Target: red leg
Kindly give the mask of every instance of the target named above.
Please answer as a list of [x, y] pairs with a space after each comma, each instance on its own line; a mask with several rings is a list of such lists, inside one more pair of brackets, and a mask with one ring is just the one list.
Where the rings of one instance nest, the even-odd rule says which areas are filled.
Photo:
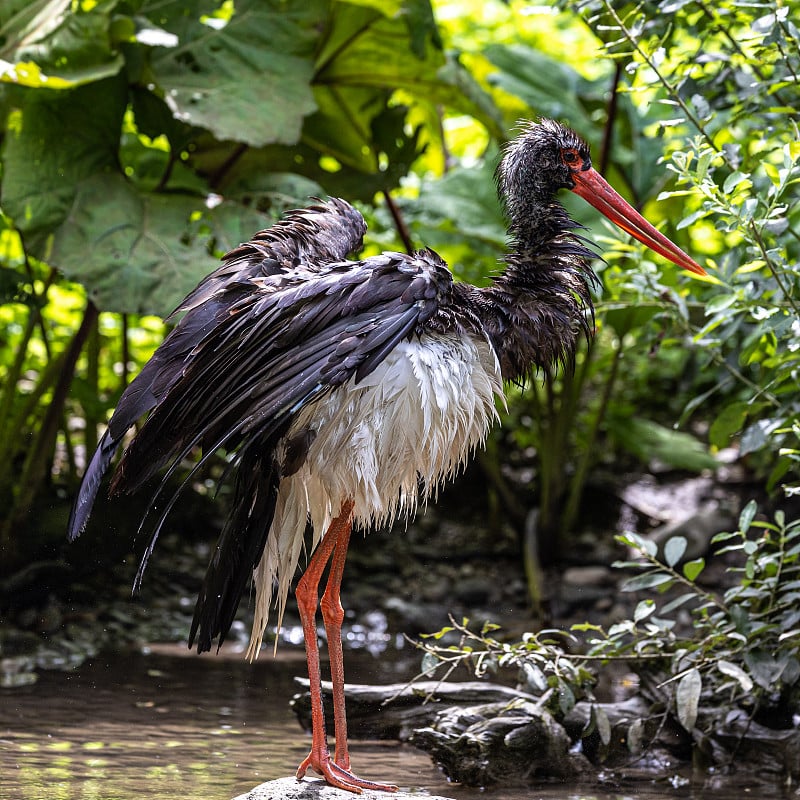
[[[312, 719], [312, 747], [309, 755], [298, 768], [297, 777], [302, 778], [309, 767], [323, 776], [327, 782], [339, 788], [360, 793], [363, 787], [375, 790], [396, 791], [397, 787], [364, 780], [349, 772], [349, 756], [347, 747], [341, 626], [344, 614], [340, 600], [340, 586], [352, 524], [353, 501], [344, 503], [338, 517], [334, 519], [322, 539], [296, 589], [296, 594], [305, 640], [310, 684]], [[330, 559], [331, 569], [321, 606], [328, 639], [333, 690], [336, 757], [332, 759], [328, 748], [321, 694], [321, 675], [315, 616], [319, 600], [318, 589], [323, 572]]]
[[350, 761], [347, 746], [347, 730], [345, 706], [343, 656], [341, 629], [344, 617], [344, 610], [341, 604], [340, 591], [342, 577], [351, 530], [349, 526], [343, 529], [332, 553], [330, 571], [326, 588], [321, 598], [320, 607], [326, 632], [330, 664], [334, 712], [335, 749], [334, 762], [344, 769], [350, 770]]

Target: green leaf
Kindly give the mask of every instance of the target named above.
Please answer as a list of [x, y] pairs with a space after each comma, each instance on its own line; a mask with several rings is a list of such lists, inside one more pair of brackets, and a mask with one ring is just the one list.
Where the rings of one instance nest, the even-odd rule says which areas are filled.
[[299, 141], [304, 118], [317, 108], [311, 83], [315, 72], [314, 61], [320, 30], [328, 25], [328, 4], [320, 0], [237, 0], [235, 13], [226, 24], [212, 25], [202, 22], [199, 8], [186, 14], [184, 4], [174, 0], [141, 9], [144, 15], [152, 15], [162, 28], [179, 36], [179, 47], [154, 47], [151, 60], [152, 80], [159, 86], [175, 116], [187, 124], [210, 130], [218, 139], [242, 142], [256, 147], [273, 143], [293, 144]]
[[750, 176], [739, 171], [735, 171], [726, 178], [723, 185], [723, 192], [726, 194], [732, 193], [736, 188], [738, 186], [744, 182], [750, 183]]
[[705, 567], [705, 561], [703, 557], [684, 563], [682, 571], [686, 579], [693, 582], [698, 577]]
[[716, 664], [718, 670], [725, 675], [736, 679], [739, 683], [743, 691], [749, 693], [753, 687], [753, 681], [747, 673], [737, 665], [725, 660], [719, 660]]
[[648, 598], [648, 599], [643, 600], [638, 603], [633, 616], [635, 622], [640, 622], [650, 616], [655, 610], [656, 606], [653, 600]]
[[626, 531], [625, 533], [614, 537], [620, 544], [642, 552], [651, 557], [655, 557], [658, 549], [657, 544], [651, 540], [631, 531]]
[[694, 592], [688, 592], [683, 594], [666, 604], [661, 608], [661, 614], [667, 614], [683, 605], [690, 600], [696, 600], [699, 596]]
[[[32, 90], [16, 90], [12, 97], [14, 107], [2, 145], [3, 173], [1, 203], [5, 213], [12, 217], [16, 226], [26, 235], [26, 243], [38, 257], [46, 257], [46, 235], [62, 222], [73, 202], [78, 184], [96, 173], [116, 168], [121, 125], [126, 103], [125, 84], [116, 77], [63, 92]], [[80, 131], [79, 135], [65, 137], [65, 131]]]
[[560, 678], [559, 677], [557, 689], [559, 709], [564, 716], [569, 713], [575, 705], [576, 699], [573, 691], [567, 682]]
[[376, 3], [370, 7], [338, 2], [316, 62], [315, 87], [331, 95], [319, 105], [328, 117], [338, 104], [348, 107], [348, 114], [337, 111], [332, 115], [347, 127], [364, 126], [369, 117], [363, 110], [378, 97], [384, 98], [396, 90], [403, 90], [421, 102], [456, 108], [479, 119], [497, 135], [503, 133], [500, 115], [490, 97], [455, 59], [444, 52], [436, 30], [427, 19], [423, 26], [412, 24], [411, 18], [430, 17], [430, 5], [420, 0], [404, 3], [403, 13], [392, 15], [378, 12]]
[[433, 653], [426, 651], [422, 658], [420, 670], [422, 674], [427, 675], [435, 671], [437, 667], [441, 664], [441, 660]]
[[734, 402], [725, 407], [714, 420], [709, 430], [709, 440], [711, 444], [719, 448], [723, 448], [729, 445], [732, 437], [742, 429], [751, 409], [749, 404], [745, 402]]
[[591, 707], [591, 716], [593, 720], [600, 739], [603, 745], [608, 745], [611, 739], [611, 726], [607, 715], [605, 711], [600, 705], [593, 703]]
[[577, 129], [590, 130], [595, 128], [578, 96], [589, 91], [590, 84], [570, 65], [556, 60], [536, 49], [519, 44], [492, 44], [484, 50], [484, 54], [499, 70], [490, 76], [492, 84], [520, 98], [538, 114], [556, 118], [568, 118]]
[[739, 531], [746, 533], [751, 526], [757, 512], [758, 506], [757, 502], [751, 499], [742, 510], [739, 517]]
[[785, 661], [782, 662], [763, 650], [750, 650], [745, 652], [744, 660], [755, 683], [767, 690], [774, 690], [776, 682], [778, 681], [786, 665]]
[[[55, 233], [51, 261], [69, 277], [83, 283], [93, 301], [101, 309], [129, 313], [168, 314], [201, 279], [215, 268], [216, 262], [210, 252], [214, 215], [235, 219], [218, 208], [211, 212], [206, 209], [201, 198], [183, 195], [138, 194], [120, 175], [96, 175], [80, 183], [73, 205], [64, 223]], [[252, 231], [265, 227], [269, 220], [251, 211], [239, 208], [236, 224], [250, 223], [246, 226]], [[192, 225], [192, 217], [205, 212], [213, 224], [208, 226]], [[224, 223], [217, 231], [218, 239], [226, 236]]]
[[548, 687], [547, 678], [539, 667], [529, 661], [525, 661], [522, 665], [522, 670], [526, 683], [540, 692], [546, 691]]
[[702, 687], [702, 679], [698, 668], [692, 668], [679, 680], [676, 691], [676, 708], [678, 720], [684, 729], [690, 732], [694, 729], [697, 719], [699, 703]]
[[[494, 245], [499, 253], [505, 245], [507, 235], [505, 221], [498, 201], [493, 178], [494, 168], [492, 164], [494, 153], [490, 154], [478, 167], [453, 169], [440, 180], [425, 182], [421, 188], [418, 200], [408, 211], [411, 216], [420, 220], [428, 227], [434, 221], [451, 226], [456, 219], [459, 233]], [[422, 228], [416, 224], [416, 230], [428, 232], [430, 227]]]
[[667, 428], [651, 420], [635, 417], [608, 417], [608, 428], [616, 440], [628, 450], [645, 462], [655, 459], [670, 466], [699, 472], [706, 469], [717, 469], [717, 461], [695, 437], [689, 434]]
[[642, 750], [644, 731], [644, 721], [640, 718], [636, 718], [631, 724], [628, 729], [627, 740], [627, 745], [629, 752], [633, 755], [639, 755]]
[[0, 59], [0, 82], [33, 88], [44, 88], [59, 89], [70, 88], [75, 85], [73, 82], [45, 74], [34, 62], [19, 61], [15, 63], [8, 62]]
[[632, 578], [625, 582], [622, 587], [622, 591], [628, 592], [637, 591], [654, 587], [673, 582], [674, 578], [669, 574], [661, 572], [651, 572]]
[[6, 20], [2, 18], [1, 38], [3, 55], [13, 62], [16, 68], [10, 72], [2, 69], [2, 80], [34, 87], [43, 86], [54, 89], [61, 89], [101, 80], [118, 74], [124, 66], [123, 57], [111, 41], [109, 32], [114, 3], [71, 4], [58, 0], [34, 0], [23, 10]]
[[687, 541], [685, 537], [681, 536], [673, 536], [664, 544], [664, 555], [666, 563], [669, 567], [673, 567], [678, 563], [685, 553], [687, 545]]
[[607, 325], [613, 329], [619, 338], [624, 337], [633, 330], [643, 327], [659, 314], [664, 314], [664, 306], [653, 303], [637, 303], [635, 304], [621, 304], [604, 306], [601, 319], [603, 324]]

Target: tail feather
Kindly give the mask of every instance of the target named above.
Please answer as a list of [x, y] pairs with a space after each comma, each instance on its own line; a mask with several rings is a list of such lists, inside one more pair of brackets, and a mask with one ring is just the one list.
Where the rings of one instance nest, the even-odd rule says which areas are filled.
[[68, 541], [73, 541], [84, 531], [98, 493], [101, 482], [110, 465], [121, 439], [112, 437], [110, 430], [106, 430], [85, 472], [79, 492], [71, 510], [68, 526]]
[[237, 472], [234, 501], [230, 513], [213, 552], [197, 601], [189, 637], [189, 648], [193, 647], [196, 640], [198, 653], [210, 650], [213, 638], [218, 637], [218, 649], [222, 644], [233, 621], [242, 595], [255, 567], [261, 559], [273, 519], [281, 475], [274, 450], [274, 440], [268, 443], [262, 440], [249, 444], [242, 452]]

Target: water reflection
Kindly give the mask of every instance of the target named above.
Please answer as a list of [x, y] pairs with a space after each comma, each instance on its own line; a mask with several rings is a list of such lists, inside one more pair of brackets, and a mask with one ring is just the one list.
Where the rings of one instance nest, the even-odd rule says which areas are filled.
[[[294, 691], [292, 675], [305, 673], [303, 655], [283, 649], [279, 660], [268, 655], [253, 666], [242, 662], [241, 657], [227, 658], [133, 654], [99, 659], [71, 673], [44, 672], [36, 684], [5, 692], [0, 699], [0, 796], [5, 800], [129, 800], [146, 795], [155, 800], [183, 800], [190, 795], [208, 800], [227, 800], [261, 782], [289, 774], [307, 753], [309, 743], [287, 706]], [[352, 743], [353, 759], [364, 774], [369, 773], [410, 787], [443, 781], [424, 754], [395, 743]]]
[[[228, 800], [261, 782], [288, 775], [306, 754], [310, 741], [299, 728], [287, 704], [294, 691], [292, 676], [306, 672], [302, 652], [282, 645], [277, 660], [267, 654], [253, 666], [238, 657], [171, 655], [178, 649], [100, 658], [71, 673], [45, 672], [36, 684], [0, 693], [0, 799], [5, 800], [134, 800], [146, 796], [151, 800], [185, 800], [188, 796], [209, 800]], [[710, 793], [670, 788], [603, 793], [595, 789], [584, 792], [557, 786], [534, 789], [480, 791], [447, 784], [425, 754], [394, 742], [351, 742], [354, 767], [362, 775], [462, 800], [493, 797], [499, 800], [618, 798], [710, 797]], [[378, 661], [347, 655], [353, 680], [384, 681]], [[716, 797], [746, 797], [747, 788]]]

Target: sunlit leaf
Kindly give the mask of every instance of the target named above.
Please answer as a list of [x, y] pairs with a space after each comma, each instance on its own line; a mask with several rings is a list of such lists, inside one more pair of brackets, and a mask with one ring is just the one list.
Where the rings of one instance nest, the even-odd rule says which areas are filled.
[[697, 719], [699, 703], [702, 687], [702, 679], [698, 668], [691, 668], [679, 681], [676, 688], [676, 711], [679, 722], [689, 733], [694, 729]]
[[758, 506], [756, 501], [751, 499], [741, 511], [739, 517], [739, 531], [745, 533], [749, 530], [757, 512]]
[[685, 537], [681, 536], [673, 536], [664, 544], [664, 555], [667, 566], [673, 567], [682, 559], [687, 547], [687, 541]]
[[547, 679], [545, 675], [539, 667], [529, 661], [525, 661], [522, 666], [522, 669], [526, 682], [540, 692], [546, 691], [548, 687]]
[[634, 612], [634, 622], [640, 622], [650, 616], [654, 612], [656, 607], [654, 601], [651, 599], [645, 599], [638, 603]]
[[727, 660], [721, 659], [716, 664], [718, 670], [725, 675], [736, 679], [739, 683], [743, 691], [750, 692], [753, 687], [753, 682], [749, 675], [740, 667]]
[[690, 581], [694, 581], [698, 577], [705, 567], [705, 558], [698, 558], [684, 564], [682, 569], [685, 577]]

